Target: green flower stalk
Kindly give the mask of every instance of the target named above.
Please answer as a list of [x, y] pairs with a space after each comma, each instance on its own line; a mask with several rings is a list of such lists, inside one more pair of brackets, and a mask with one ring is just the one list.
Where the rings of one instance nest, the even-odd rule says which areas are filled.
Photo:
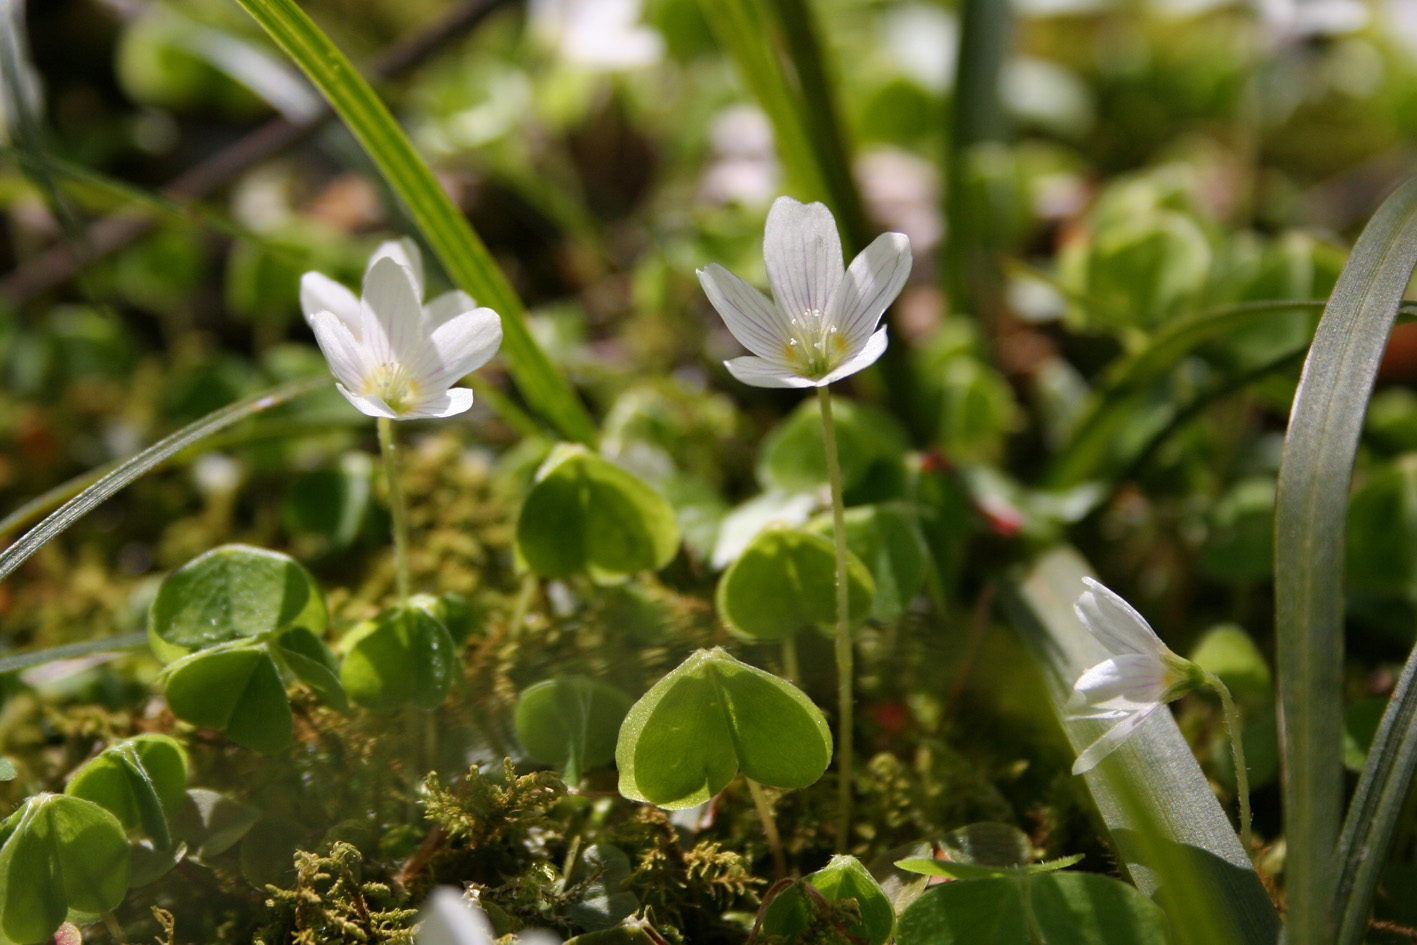
[[831, 212], [821, 203], [803, 204], [785, 195], [774, 202], [765, 226], [764, 257], [773, 299], [715, 263], [697, 272], [702, 286], [734, 337], [753, 353], [724, 362], [731, 375], [748, 385], [775, 388], [818, 388], [833, 513], [836, 566], [837, 626], [835, 648], [839, 680], [839, 798], [838, 849], [849, 847], [853, 777], [853, 649], [848, 608], [848, 581], [841, 477], [828, 385], [873, 364], [887, 350], [887, 329], [878, 325], [885, 310], [902, 290], [911, 268], [910, 240], [901, 233], [882, 233], [845, 268], [839, 235]]

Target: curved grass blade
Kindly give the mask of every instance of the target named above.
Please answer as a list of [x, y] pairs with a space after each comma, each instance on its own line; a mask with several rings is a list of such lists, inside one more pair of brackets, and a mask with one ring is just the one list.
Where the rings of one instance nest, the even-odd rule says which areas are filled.
[[37, 550], [103, 501], [140, 476], [182, 449], [242, 419], [328, 385], [331, 380], [326, 374], [289, 382], [216, 411], [173, 433], [114, 468], [60, 507], [0, 554], [0, 582]]
[[130, 650], [145, 650], [148, 646], [148, 636], [144, 630], [129, 634], [86, 641], [0, 657], [0, 676], [47, 663], [97, 654], [107, 654]]
[[454, 283], [481, 304], [495, 309], [501, 317], [504, 334], [503, 346], [510, 372], [528, 403], [565, 437], [590, 444], [597, 438], [595, 426], [581, 401], [535, 341], [527, 328], [525, 308], [479, 237], [452, 202], [388, 110], [348, 60], [292, 0], [237, 0], [310, 78], [348, 126], [408, 210]]
[[1051, 488], [1065, 488], [1103, 475], [1102, 466], [1118, 429], [1135, 410], [1134, 393], [1169, 374], [1179, 362], [1205, 343], [1299, 310], [1320, 310], [1324, 304], [1320, 299], [1247, 303], [1167, 325], [1134, 354], [1118, 361], [1107, 371], [1089, 399], [1089, 403], [1068, 442], [1052, 461], [1044, 482]]
[[1338, 872], [1335, 857], [1343, 792], [1342, 767], [1344, 562], [1350, 484], [1362, 426], [1379, 363], [1417, 260], [1417, 182], [1407, 182], [1384, 202], [1362, 233], [1343, 270], [1319, 324], [1294, 401], [1281, 464], [1276, 498], [1275, 589], [1282, 751], [1289, 945], [1327, 945], [1334, 941], [1334, 895]]
[[[1278, 916], [1232, 826], [1169, 711], [1158, 711], [1104, 762], [1083, 776], [1126, 868], [1137, 887], [1168, 910], [1178, 945], [1273, 945], [1279, 934]], [[1061, 723], [1070, 688], [1084, 670], [1103, 659], [1103, 649], [1073, 613], [1073, 604], [1083, 589], [1082, 578], [1094, 572], [1072, 548], [1059, 547], [1041, 557], [1026, 573], [1005, 583], [1002, 600], [1006, 615], [1042, 670], [1046, 700]], [[1070, 722], [1063, 726], [1074, 748], [1081, 751], [1101, 730], [1101, 725]]]

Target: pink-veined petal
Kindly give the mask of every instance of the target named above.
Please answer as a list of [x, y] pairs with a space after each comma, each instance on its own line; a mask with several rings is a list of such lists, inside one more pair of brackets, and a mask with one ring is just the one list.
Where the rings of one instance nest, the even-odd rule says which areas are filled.
[[912, 259], [908, 237], [899, 233], [883, 233], [855, 258], [829, 301], [827, 320], [836, 325], [850, 348], [862, 345], [876, 328], [884, 311], [898, 296], [911, 271]]
[[1078, 775], [1090, 770], [1114, 751], [1159, 707], [1156, 703], [1123, 718], [1084, 750], [1077, 758], [1072, 768], [1072, 774]]
[[380, 244], [371, 256], [365, 272], [366, 278], [376, 262], [383, 258], [389, 258], [408, 269], [414, 280], [416, 293], [421, 302], [425, 285], [425, 273], [420, 249], [415, 241], [408, 237], [403, 237], [396, 240], [386, 241]]
[[724, 362], [725, 366], [736, 379], [751, 386], [770, 388], [804, 388], [817, 386], [817, 382], [796, 374], [789, 369], [755, 356], [742, 356]]
[[371, 372], [367, 351], [360, 343], [348, 326], [334, 313], [327, 311], [317, 311], [310, 317], [310, 326], [317, 342], [335, 378], [350, 388], [360, 389]]
[[459, 379], [488, 362], [498, 350], [504, 335], [500, 318], [493, 310], [483, 307], [464, 312], [437, 327], [430, 335], [425, 346], [425, 352], [431, 352], [432, 363], [422, 382], [435, 389], [445, 389]]
[[312, 271], [302, 275], [300, 286], [300, 300], [302, 311], [308, 322], [314, 314], [324, 311], [334, 314], [359, 338], [359, 319], [360, 301], [350, 289], [321, 273]]
[[821, 203], [804, 204], [783, 195], [775, 201], [767, 217], [764, 242], [764, 258], [775, 304], [788, 318], [809, 312], [825, 313], [829, 302], [843, 276], [844, 268], [840, 239], [832, 213]]
[[368, 416], [398, 419], [399, 415], [380, 397], [373, 395], [362, 395], [353, 392], [342, 383], [337, 383], [336, 386], [339, 392], [358, 410]]
[[465, 312], [469, 312], [478, 307], [470, 295], [460, 290], [453, 290], [439, 295], [424, 306], [424, 317], [426, 328], [430, 330]]
[[870, 366], [880, 358], [888, 346], [887, 329], [881, 326], [866, 342], [860, 349], [816, 382], [816, 386], [826, 386]]
[[362, 338], [372, 360], [378, 363], [393, 363], [406, 364], [422, 345], [422, 309], [411, 270], [386, 255], [376, 260], [366, 275], [361, 300]]
[[780, 312], [759, 290], [718, 264], [711, 264], [697, 272], [700, 283], [711, 303], [723, 319], [730, 332], [742, 344], [756, 355], [772, 360], [782, 358], [791, 338], [789, 327]]
[[422, 399], [403, 413], [399, 419], [444, 418], [465, 412], [473, 405], [474, 395], [472, 389], [459, 387], [446, 390]]
[[1144, 618], [1124, 599], [1092, 578], [1083, 578], [1087, 589], [1073, 606], [1080, 619], [1109, 652], [1116, 654], [1135, 653], [1159, 659], [1167, 649]]

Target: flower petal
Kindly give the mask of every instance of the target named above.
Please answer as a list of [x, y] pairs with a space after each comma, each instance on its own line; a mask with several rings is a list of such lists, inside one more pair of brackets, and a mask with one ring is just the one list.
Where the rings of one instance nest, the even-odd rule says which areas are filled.
[[1078, 775], [1090, 770], [1115, 750], [1154, 712], [1158, 705], [1152, 704], [1146, 708], [1125, 717], [1080, 753], [1072, 768], [1072, 774]]
[[360, 389], [371, 371], [367, 352], [353, 333], [350, 327], [335, 314], [328, 311], [317, 311], [310, 318], [310, 326], [332, 372], [337, 380], [351, 388]]
[[302, 310], [308, 322], [316, 312], [332, 312], [358, 336], [360, 301], [350, 289], [321, 273], [312, 271], [302, 275], [300, 286], [300, 301]]
[[770, 361], [754, 356], [742, 356], [724, 362], [725, 366], [736, 379], [751, 386], [770, 388], [802, 388], [818, 386], [817, 382], [799, 375]]
[[699, 280], [712, 305], [716, 309], [735, 338], [756, 355], [771, 360], [781, 360], [791, 337], [790, 327], [778, 309], [757, 289], [718, 264], [711, 264], [697, 272]]
[[1136, 653], [1160, 659], [1167, 649], [1144, 618], [1124, 599], [1092, 578], [1082, 578], [1088, 589], [1081, 595], [1074, 606], [1075, 612], [1095, 637], [1113, 654]]
[[880, 358], [888, 346], [887, 329], [881, 326], [866, 342], [861, 349], [846, 359], [816, 382], [817, 387], [828, 385], [868, 367]]
[[1138, 654], [1122, 654], [1104, 661], [1086, 670], [1075, 684], [1069, 703], [1070, 714], [1075, 706], [1102, 710], [1106, 713], [1134, 711], [1163, 700], [1169, 687], [1169, 677], [1164, 665], [1151, 657]]
[[909, 239], [901, 233], [883, 233], [854, 259], [828, 304], [828, 321], [835, 324], [851, 348], [863, 344], [875, 329], [884, 311], [898, 296], [910, 273], [912, 262]]
[[424, 342], [421, 336], [422, 308], [413, 274], [408, 268], [386, 255], [376, 260], [366, 275], [361, 299], [362, 339], [373, 362], [377, 364], [392, 363], [406, 364]]
[[354, 393], [341, 383], [337, 383], [336, 386], [340, 393], [357, 409], [366, 415], [373, 417], [384, 417], [398, 420], [399, 416], [381, 397], [371, 395], [362, 395]]
[[417, 296], [421, 300], [424, 294], [425, 280], [425, 273], [420, 249], [415, 241], [408, 237], [403, 237], [397, 240], [387, 241], [379, 245], [371, 256], [365, 272], [366, 280], [375, 263], [384, 258], [392, 259], [409, 270], [413, 277]]
[[439, 887], [432, 891], [419, 914], [419, 924], [415, 940], [418, 945], [493, 945], [492, 929], [484, 913], [467, 903], [463, 895], [450, 887]]
[[783, 195], [774, 202], [765, 224], [764, 255], [769, 280], [777, 307], [789, 318], [808, 312], [826, 313], [828, 304], [843, 276], [844, 268], [840, 239], [833, 216], [823, 203], [804, 204]]
[[399, 419], [442, 418], [462, 413], [473, 405], [474, 395], [472, 389], [459, 387], [446, 390], [425, 399], [404, 412]]
[[[497, 352], [503, 337], [501, 321], [497, 313], [485, 306], [464, 312], [438, 326], [429, 336], [418, 365], [410, 365], [410, 370], [420, 369], [416, 375], [430, 388], [445, 389], [462, 377], [485, 364]], [[424, 358], [432, 360], [425, 371]]]
[[477, 307], [471, 296], [460, 290], [452, 290], [438, 296], [423, 306], [425, 325], [429, 331], [460, 314], [471, 311]]

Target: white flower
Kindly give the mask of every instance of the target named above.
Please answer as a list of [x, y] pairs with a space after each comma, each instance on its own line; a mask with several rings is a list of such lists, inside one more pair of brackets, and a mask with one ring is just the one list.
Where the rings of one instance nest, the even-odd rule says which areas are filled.
[[849, 270], [844, 271], [841, 245], [832, 213], [821, 203], [803, 204], [785, 195], [774, 202], [767, 219], [763, 250], [773, 301], [717, 263], [697, 271], [702, 286], [734, 337], [754, 354], [724, 362], [728, 369], [739, 381], [758, 387], [791, 388], [822, 387], [875, 363], [887, 346], [886, 328], [876, 329], [883, 312], [900, 292], [911, 269], [909, 238], [899, 233], [882, 234], [854, 259]]
[[1157, 708], [1204, 684], [1200, 669], [1168, 649], [1141, 615], [1117, 594], [1091, 578], [1083, 579], [1088, 588], [1073, 606], [1080, 620], [1113, 656], [1085, 671], [1075, 684], [1067, 708], [1070, 719], [1117, 719], [1121, 720], [1079, 755], [1071, 771], [1076, 775], [1088, 771], [1119, 746]]
[[[496, 939], [486, 915], [452, 887], [442, 886], [432, 890], [420, 913], [420, 923], [414, 940], [416, 945], [494, 945]], [[542, 930], [533, 930], [517, 935], [519, 945], [557, 945], [559, 938]]]
[[636, 68], [655, 64], [663, 58], [664, 41], [658, 32], [642, 23], [642, 0], [531, 0], [528, 15], [535, 31], [547, 37], [567, 60], [584, 66], [611, 71]]
[[489, 308], [478, 307], [466, 293], [452, 290], [423, 305], [424, 272], [418, 246], [407, 238], [384, 243], [375, 250], [365, 273], [362, 297], [319, 272], [308, 272], [301, 278], [301, 306], [345, 398], [365, 415], [395, 419], [448, 417], [468, 410], [474, 400], [472, 390], [450, 386], [495, 355], [503, 337], [499, 316]]

